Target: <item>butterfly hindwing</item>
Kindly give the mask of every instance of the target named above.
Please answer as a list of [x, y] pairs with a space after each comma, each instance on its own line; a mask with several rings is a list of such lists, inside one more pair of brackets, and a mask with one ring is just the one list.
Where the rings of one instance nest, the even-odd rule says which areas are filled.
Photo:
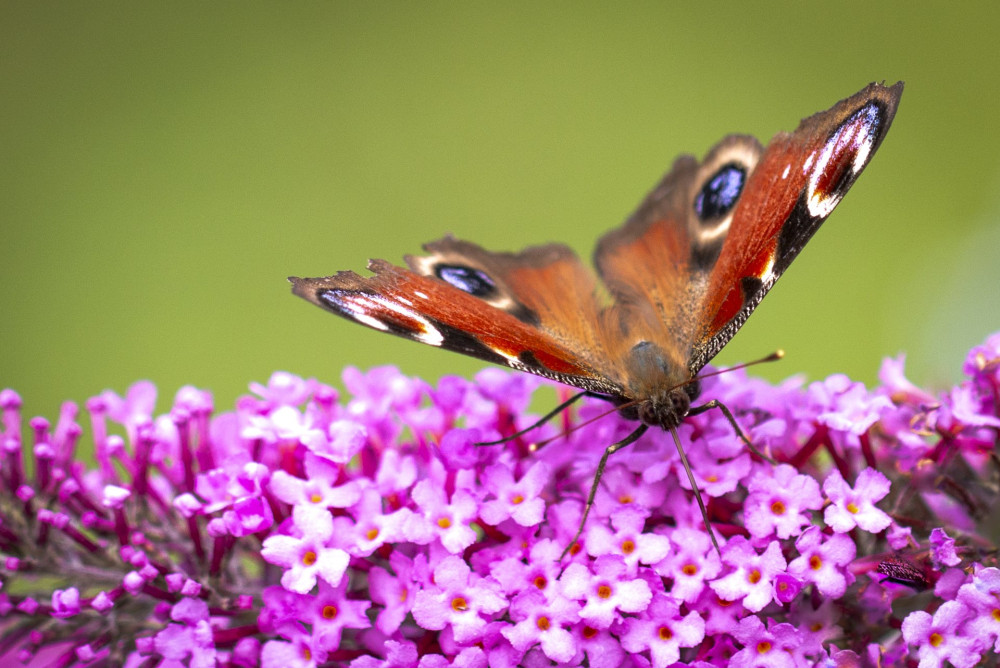
[[682, 156], [624, 224], [601, 237], [595, 252], [594, 260], [599, 274], [617, 302], [606, 318], [620, 323], [620, 355], [627, 358], [633, 347], [647, 342], [655, 344], [670, 368], [669, 382], [676, 383], [688, 379], [687, 364], [699, 326], [699, 306], [712, 269], [715, 265], [725, 241], [735, 205], [763, 150], [758, 141], [750, 136], [731, 135], [718, 144], [701, 163], [691, 156]]

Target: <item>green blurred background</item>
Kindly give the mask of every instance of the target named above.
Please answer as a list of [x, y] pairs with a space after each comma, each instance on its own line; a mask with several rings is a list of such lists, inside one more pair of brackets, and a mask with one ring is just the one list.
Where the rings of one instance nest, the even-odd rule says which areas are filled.
[[284, 278], [362, 269], [370, 255], [394, 261], [447, 231], [500, 251], [560, 239], [588, 258], [597, 237], [625, 218], [681, 151], [700, 155], [728, 132], [750, 132], [765, 140], [877, 79], [908, 84], [893, 128], [863, 179], [717, 362], [730, 363], [785, 348], [787, 359], [758, 372], [775, 379], [802, 372], [812, 380], [840, 370], [871, 384], [883, 357], [905, 351], [913, 378], [934, 385], [957, 378], [964, 350], [1000, 326], [1000, 127], [1000, 2], [931, 3], [850, 1], [833, 3], [296, 3], [3, 3], [0, 18], [0, 277], [0, 384], [21, 391], [29, 412], [53, 415], [62, 399], [83, 400], [107, 387], [123, 392], [134, 379], [151, 378], [161, 389], [160, 409], [184, 383], [212, 389], [219, 409], [279, 368], [337, 383], [343, 366], [391, 364], [432, 379], [444, 373], [471, 374], [483, 364], [342, 322], [292, 296]]

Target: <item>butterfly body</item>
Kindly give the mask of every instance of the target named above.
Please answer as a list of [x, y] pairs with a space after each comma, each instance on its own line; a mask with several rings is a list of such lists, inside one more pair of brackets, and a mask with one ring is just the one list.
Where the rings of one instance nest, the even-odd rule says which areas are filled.
[[795, 132], [777, 134], [766, 147], [750, 136], [728, 135], [700, 162], [690, 156], [681, 157], [623, 225], [599, 240], [593, 258], [596, 275], [564, 244], [548, 244], [513, 253], [490, 252], [471, 242], [448, 237], [425, 245], [426, 255], [405, 257], [407, 269], [381, 260], [370, 260], [371, 278], [348, 271], [321, 278], [291, 278], [294, 293], [330, 311], [369, 327], [566, 383], [615, 402], [625, 414], [647, 425], [673, 429], [687, 416], [699, 392], [698, 373], [734, 335], [867, 165], [893, 120], [903, 87], [873, 84], [826, 110], [803, 120]]

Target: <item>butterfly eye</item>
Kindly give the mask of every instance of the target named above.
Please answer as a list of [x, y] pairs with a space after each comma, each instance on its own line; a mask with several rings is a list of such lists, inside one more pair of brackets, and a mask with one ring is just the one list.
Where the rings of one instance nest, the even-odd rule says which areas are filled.
[[458, 289], [477, 297], [484, 298], [494, 296], [497, 291], [496, 286], [487, 274], [480, 270], [466, 266], [456, 265], [442, 265], [435, 267], [435, 273], [437, 277]]
[[741, 165], [730, 163], [721, 167], [705, 184], [695, 198], [694, 203], [694, 209], [699, 219], [703, 221], [716, 219], [725, 215], [734, 207], [742, 191], [746, 177], [746, 171]]

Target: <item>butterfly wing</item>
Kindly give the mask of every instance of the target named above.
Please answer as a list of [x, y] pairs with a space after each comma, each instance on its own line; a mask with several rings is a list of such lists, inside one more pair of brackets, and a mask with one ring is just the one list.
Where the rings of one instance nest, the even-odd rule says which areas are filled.
[[700, 164], [690, 156], [680, 158], [625, 225], [603, 236], [595, 252], [596, 267], [614, 302], [602, 307], [595, 278], [567, 246], [555, 244], [529, 248], [519, 253], [491, 253], [474, 244], [448, 237], [424, 246], [429, 255], [407, 257], [408, 270], [378, 259], [370, 261], [371, 278], [344, 271], [324, 278], [291, 278], [294, 293], [328, 310], [370, 327], [619, 398], [647, 399], [689, 380], [728, 342], [866, 166], [890, 126], [903, 88], [901, 83], [891, 87], [876, 84], [801, 123], [794, 133], [777, 135], [765, 149], [752, 137], [733, 135], [719, 143]]
[[691, 367], [699, 370], [730, 340], [808, 241], [845, 195], [875, 154], [891, 125], [903, 90], [903, 82], [889, 87], [874, 83], [828, 110], [809, 117], [791, 134], [782, 133], [773, 138], [747, 182], [744, 193], [735, 209], [729, 231], [717, 263], [713, 267], [698, 319], [702, 326], [696, 337]]
[[448, 237], [426, 245], [427, 256], [407, 256], [408, 270], [377, 259], [368, 263], [375, 276], [363, 277], [350, 271], [323, 278], [290, 278], [294, 293], [327, 310], [370, 327], [382, 331], [557, 380], [580, 388], [613, 395], [621, 394], [621, 388], [602, 362], [601, 342], [594, 332], [599, 310], [594, 275], [567, 246], [554, 244], [529, 248], [519, 253], [491, 253], [472, 243]]
[[688, 155], [680, 159], [623, 226], [602, 237], [594, 254], [598, 272], [616, 299], [614, 310], [606, 319], [619, 322], [626, 335], [619, 352], [628, 360], [636, 346], [653, 342], [659, 350], [655, 359], [671, 372], [657, 376], [656, 369], [639, 368], [651, 384], [675, 384], [695, 375], [728, 342], [861, 173], [880, 144], [893, 119], [902, 89], [902, 82], [891, 87], [875, 84], [802, 122], [796, 132], [779, 134], [764, 148], [752, 137], [733, 135], [720, 142], [700, 164]]

